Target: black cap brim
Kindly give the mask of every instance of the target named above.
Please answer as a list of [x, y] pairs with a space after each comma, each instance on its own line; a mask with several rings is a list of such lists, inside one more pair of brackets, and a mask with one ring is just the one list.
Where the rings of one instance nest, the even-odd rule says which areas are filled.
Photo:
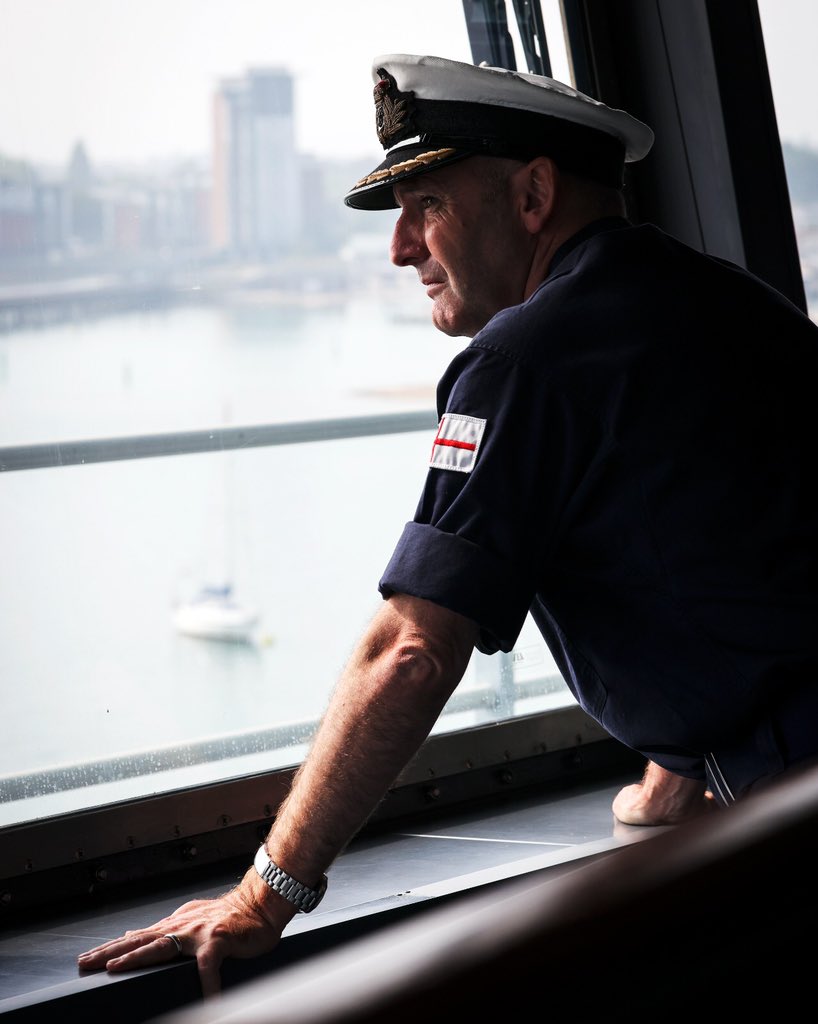
[[383, 162], [351, 189], [344, 198], [344, 203], [351, 208], [365, 210], [384, 210], [399, 208], [393, 193], [393, 186], [397, 183], [443, 167], [473, 155], [475, 151], [468, 148], [443, 146], [437, 147], [428, 143], [417, 143], [399, 147], [392, 151]]

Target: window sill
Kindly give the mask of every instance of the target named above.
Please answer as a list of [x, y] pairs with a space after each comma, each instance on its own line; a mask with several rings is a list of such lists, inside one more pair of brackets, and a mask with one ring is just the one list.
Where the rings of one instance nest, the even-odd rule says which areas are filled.
[[[567, 790], [517, 794], [477, 807], [445, 810], [419, 820], [392, 822], [388, 828], [353, 843], [332, 868], [327, 896], [316, 913], [295, 917], [278, 948], [269, 956], [247, 961], [227, 961], [222, 970], [223, 985], [228, 989], [470, 893], [535, 871], [554, 875], [657, 831], [615, 827], [610, 803], [620, 786], [635, 779], [632, 774], [610, 781], [578, 784]], [[216, 895], [232, 885], [243, 869], [241, 865], [234, 874], [215, 870], [205, 883], [188, 878], [147, 897], [112, 900], [94, 910], [39, 921], [36, 926], [9, 930], [0, 941], [0, 1014], [6, 1022], [35, 1022], [68, 1012], [86, 1021], [143, 1022], [201, 999], [194, 961], [188, 960], [117, 976], [79, 973], [74, 960], [79, 952], [124, 931], [159, 919], [190, 898]]]

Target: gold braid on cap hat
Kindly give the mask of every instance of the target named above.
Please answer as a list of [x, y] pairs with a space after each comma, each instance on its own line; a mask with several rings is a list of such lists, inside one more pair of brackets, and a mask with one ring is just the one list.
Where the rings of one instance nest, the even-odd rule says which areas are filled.
[[456, 152], [455, 148], [445, 148], [418, 155], [412, 159], [398, 163], [387, 169], [371, 173], [356, 183], [352, 188], [356, 189], [395, 176], [404, 172], [414, 170], [442, 159]]

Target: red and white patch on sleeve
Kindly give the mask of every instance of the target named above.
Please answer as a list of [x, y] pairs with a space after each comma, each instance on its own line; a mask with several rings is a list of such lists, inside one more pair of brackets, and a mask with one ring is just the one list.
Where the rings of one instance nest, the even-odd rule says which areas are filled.
[[447, 413], [442, 416], [433, 446], [429, 466], [434, 468], [451, 470], [468, 473], [474, 468], [487, 420], [454, 413]]

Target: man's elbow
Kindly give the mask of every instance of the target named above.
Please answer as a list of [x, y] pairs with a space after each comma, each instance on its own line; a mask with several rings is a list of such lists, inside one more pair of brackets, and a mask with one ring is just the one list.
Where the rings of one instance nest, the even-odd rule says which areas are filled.
[[421, 689], [436, 688], [441, 685], [456, 685], [466, 666], [455, 650], [444, 645], [428, 643], [422, 640], [401, 640], [387, 654], [389, 664], [385, 674], [400, 684]]
[[391, 599], [381, 610], [362, 646], [362, 654], [367, 666], [386, 688], [391, 684], [423, 690], [453, 689], [461, 679], [473, 651], [477, 628], [470, 620], [426, 601], [400, 596]]

